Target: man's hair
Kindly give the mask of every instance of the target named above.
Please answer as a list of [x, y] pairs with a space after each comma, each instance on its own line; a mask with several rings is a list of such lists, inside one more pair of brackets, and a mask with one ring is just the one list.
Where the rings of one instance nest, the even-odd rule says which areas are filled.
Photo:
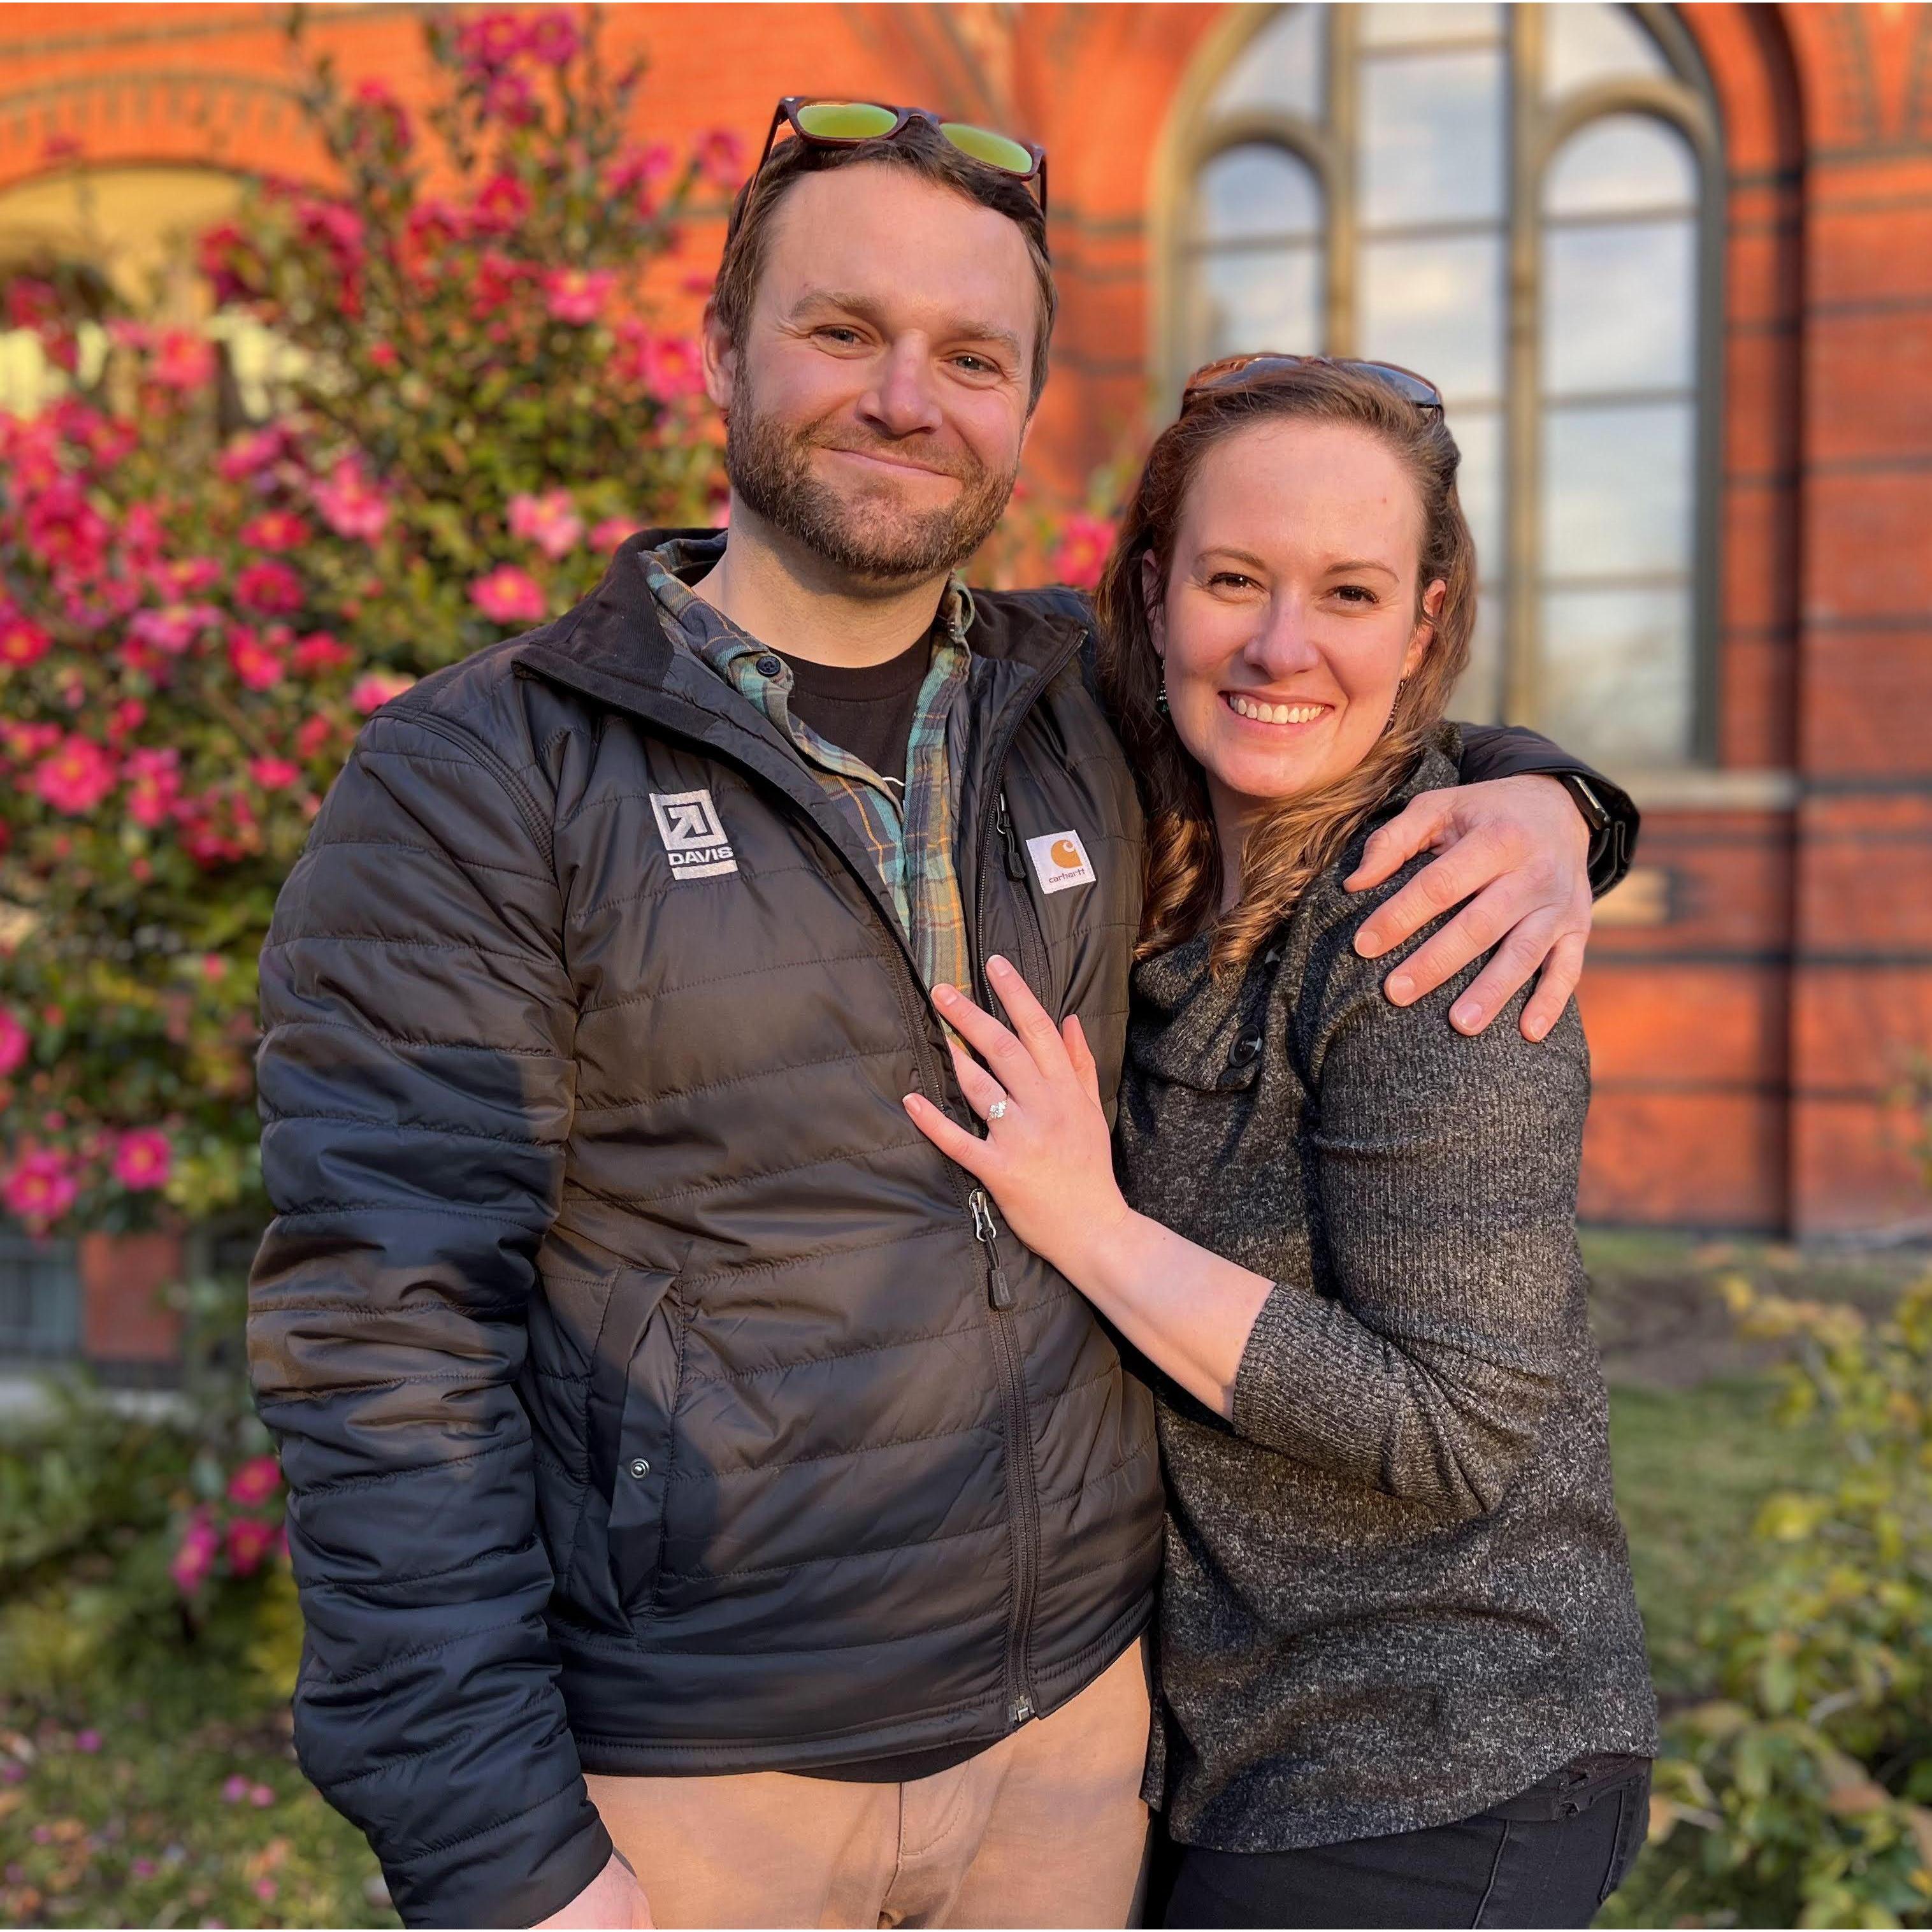
[[778, 144], [761, 171], [741, 187], [734, 203], [712, 302], [712, 312], [733, 342], [742, 341], [764, 264], [774, 220], [794, 184], [805, 175], [872, 162], [898, 166], [1006, 217], [1019, 227], [1025, 240], [1037, 286], [1038, 310], [1028, 403], [1029, 412], [1036, 404], [1047, 377], [1049, 344], [1057, 304], [1043, 211], [1030, 183], [972, 158], [954, 147], [931, 123], [916, 117], [896, 136], [833, 147], [793, 136]]

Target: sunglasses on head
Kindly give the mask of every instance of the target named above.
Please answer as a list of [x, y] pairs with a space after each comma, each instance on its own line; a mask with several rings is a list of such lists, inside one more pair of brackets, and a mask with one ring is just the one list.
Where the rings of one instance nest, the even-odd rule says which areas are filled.
[[1442, 416], [1444, 407], [1442, 396], [1436, 386], [1415, 372], [1393, 364], [1375, 361], [1261, 352], [1224, 358], [1203, 366], [1189, 378], [1180, 400], [1183, 411], [1204, 396], [1304, 365], [1328, 366], [1364, 375], [1386, 385], [1419, 410]]
[[1046, 206], [1046, 155], [1044, 148], [971, 124], [943, 118], [932, 110], [863, 101], [807, 97], [785, 97], [778, 102], [753, 178], [769, 160], [781, 124], [788, 124], [796, 138], [821, 146], [848, 146], [898, 136], [915, 119], [934, 128], [950, 145], [966, 157], [1021, 180], [1033, 182], [1043, 214]]

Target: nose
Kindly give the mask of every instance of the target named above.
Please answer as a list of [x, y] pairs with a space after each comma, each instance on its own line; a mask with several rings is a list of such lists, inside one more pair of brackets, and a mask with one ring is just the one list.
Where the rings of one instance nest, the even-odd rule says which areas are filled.
[[932, 432], [940, 428], [943, 418], [930, 371], [926, 345], [916, 336], [896, 338], [877, 368], [876, 381], [860, 401], [860, 412], [883, 433], [898, 438]]
[[1283, 592], [1270, 603], [1264, 625], [1249, 640], [1244, 654], [1250, 665], [1265, 677], [1281, 678], [1315, 668], [1322, 658], [1310, 635], [1307, 609], [1302, 598], [1290, 592]]

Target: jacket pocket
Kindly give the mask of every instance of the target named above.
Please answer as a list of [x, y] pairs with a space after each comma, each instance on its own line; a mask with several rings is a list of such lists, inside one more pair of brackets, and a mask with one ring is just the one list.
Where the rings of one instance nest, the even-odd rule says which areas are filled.
[[673, 1430], [682, 1357], [684, 1318], [673, 1292], [676, 1276], [668, 1270], [624, 1269], [617, 1272], [593, 1367], [590, 1416], [592, 1469], [608, 1498], [607, 1559], [618, 1604], [626, 1616], [638, 1616], [649, 1608], [659, 1561]]

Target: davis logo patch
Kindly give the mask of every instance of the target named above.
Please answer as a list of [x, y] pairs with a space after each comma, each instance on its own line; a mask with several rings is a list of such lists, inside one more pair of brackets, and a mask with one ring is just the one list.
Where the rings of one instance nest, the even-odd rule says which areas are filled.
[[736, 872], [737, 862], [707, 788], [675, 794], [650, 794], [650, 800], [674, 879], [697, 879]]
[[1069, 830], [1028, 838], [1025, 843], [1042, 892], [1047, 894], [1096, 882], [1096, 876], [1077, 831]]

